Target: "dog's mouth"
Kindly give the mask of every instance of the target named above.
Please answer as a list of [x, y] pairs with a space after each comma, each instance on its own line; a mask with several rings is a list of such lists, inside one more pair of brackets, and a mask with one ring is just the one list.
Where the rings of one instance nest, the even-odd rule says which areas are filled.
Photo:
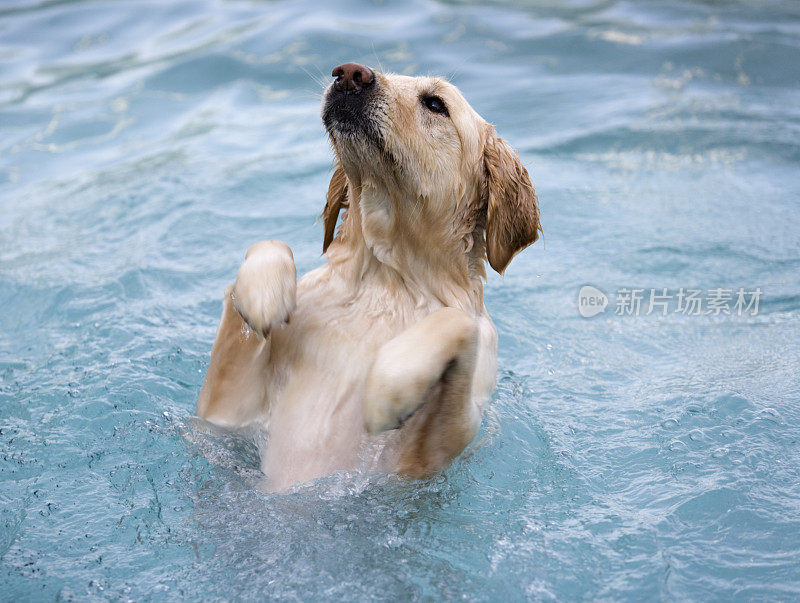
[[383, 149], [383, 138], [380, 132], [378, 120], [380, 100], [380, 86], [377, 74], [367, 67], [352, 63], [348, 63], [333, 69], [333, 75], [336, 79], [328, 88], [323, 99], [322, 119], [326, 129], [335, 143], [347, 141], [354, 142], [369, 142]]

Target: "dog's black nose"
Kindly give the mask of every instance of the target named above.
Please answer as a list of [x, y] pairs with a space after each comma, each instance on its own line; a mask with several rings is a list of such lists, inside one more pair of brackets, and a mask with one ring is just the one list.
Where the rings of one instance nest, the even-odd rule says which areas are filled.
[[342, 91], [359, 92], [364, 88], [371, 86], [375, 82], [374, 74], [370, 68], [356, 63], [345, 63], [334, 68], [331, 75], [337, 78], [334, 85], [337, 90]]

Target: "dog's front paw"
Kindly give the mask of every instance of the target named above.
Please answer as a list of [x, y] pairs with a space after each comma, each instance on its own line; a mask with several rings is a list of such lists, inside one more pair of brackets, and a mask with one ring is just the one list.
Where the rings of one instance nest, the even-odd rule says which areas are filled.
[[475, 321], [462, 311], [451, 308], [443, 308], [431, 314], [382, 346], [379, 350], [367, 377], [363, 410], [364, 424], [367, 431], [372, 435], [385, 431], [398, 428], [430, 398], [431, 389], [455, 363], [462, 362], [469, 355], [474, 355], [477, 332]]
[[[381, 432], [398, 428], [422, 405], [426, 391], [430, 385], [430, 380], [417, 378], [417, 371], [409, 370], [408, 362], [412, 358], [404, 352], [411, 350], [395, 350], [402, 353], [387, 354], [382, 348], [372, 366], [367, 381], [363, 409], [364, 425], [368, 433], [375, 435]], [[419, 357], [419, 349], [415, 355]]]
[[232, 288], [231, 295], [234, 307], [250, 327], [254, 331], [267, 337], [270, 330], [287, 322], [296, 305], [296, 270], [291, 250], [285, 243], [278, 241], [262, 241], [250, 247], [238, 272], [236, 282]]

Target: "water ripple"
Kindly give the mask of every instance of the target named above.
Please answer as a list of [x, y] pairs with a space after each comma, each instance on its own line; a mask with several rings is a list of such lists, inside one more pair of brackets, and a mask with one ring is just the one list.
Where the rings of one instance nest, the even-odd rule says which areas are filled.
[[[716, 600], [797, 598], [800, 543], [799, 373], [800, 157], [800, 11], [795, 3], [498, 2], [336, 0], [330, 3], [197, 0], [130, 3], [21, 0], [0, 6], [0, 352], [0, 590], [6, 598], [225, 599], [271, 598]], [[219, 315], [219, 299], [249, 244], [266, 237], [289, 241], [301, 273], [320, 264], [321, 226], [312, 226], [323, 205], [331, 158], [318, 115], [319, 96], [333, 64], [351, 59], [404, 73], [446, 74], [520, 152], [539, 190], [546, 241], [517, 257], [503, 279], [490, 274], [485, 299], [500, 332], [500, 374], [493, 404], [476, 443], [441, 476], [414, 485], [386, 475], [338, 473], [277, 497], [264, 492], [258, 459], [263, 433], [231, 434], [191, 418]], [[621, 287], [763, 288], [762, 312], [756, 317], [579, 317], [574, 304], [577, 289], [590, 283], [610, 293]]]

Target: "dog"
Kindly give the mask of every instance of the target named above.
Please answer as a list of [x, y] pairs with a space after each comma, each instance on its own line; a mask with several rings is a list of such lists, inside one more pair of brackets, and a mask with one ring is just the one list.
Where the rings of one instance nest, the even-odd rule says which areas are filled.
[[455, 86], [440, 78], [385, 74], [353, 62], [337, 66], [323, 98], [322, 119], [335, 153], [335, 165], [322, 215], [326, 263], [298, 280], [291, 249], [280, 241], [262, 241], [249, 248], [233, 284], [225, 292], [222, 316], [196, 410], [197, 417], [232, 429], [256, 423], [269, 431], [260, 466], [272, 490], [278, 491], [338, 471], [379, 470], [413, 479], [424, 478], [445, 469], [475, 437], [496, 379], [497, 332], [482, 302], [486, 260], [501, 275], [516, 254], [537, 240], [541, 230], [537, 195], [515, 151], [470, 106]]

